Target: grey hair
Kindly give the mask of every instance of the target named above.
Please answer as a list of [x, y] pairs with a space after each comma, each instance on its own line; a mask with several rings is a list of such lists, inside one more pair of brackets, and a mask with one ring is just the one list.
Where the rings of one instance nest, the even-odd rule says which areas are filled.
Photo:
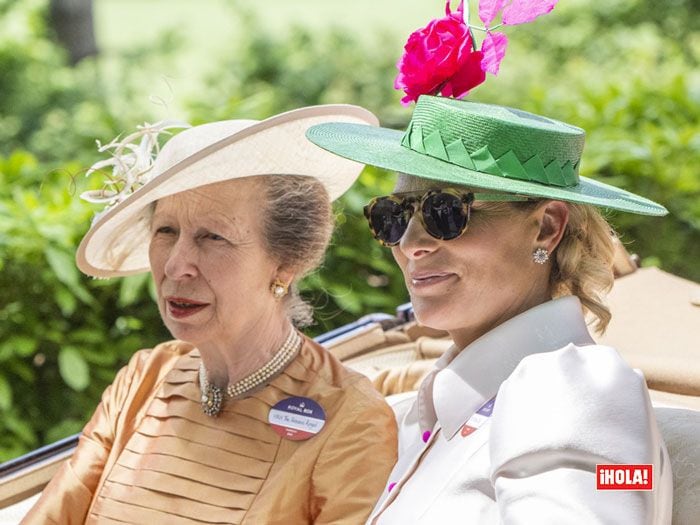
[[285, 298], [288, 315], [295, 326], [301, 327], [313, 324], [313, 308], [300, 297], [297, 284], [299, 280], [313, 271], [321, 264], [333, 230], [334, 222], [330, 198], [323, 184], [313, 177], [293, 175], [266, 175], [258, 177], [259, 182], [266, 192], [265, 206], [267, 211], [263, 215], [263, 239], [267, 253], [284, 267], [293, 270], [295, 275], [288, 294]]

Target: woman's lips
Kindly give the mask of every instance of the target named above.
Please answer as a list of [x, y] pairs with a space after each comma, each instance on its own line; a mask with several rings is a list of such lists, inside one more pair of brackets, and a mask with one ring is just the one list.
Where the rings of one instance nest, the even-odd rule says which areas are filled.
[[421, 272], [419, 273], [412, 273], [410, 276], [411, 289], [416, 290], [421, 290], [426, 289], [449, 280], [455, 276], [455, 273], [443, 272]]
[[166, 297], [166, 301], [168, 312], [172, 317], [179, 319], [191, 316], [207, 307], [210, 304], [194, 300], [180, 297], [174, 297], [170, 296]]

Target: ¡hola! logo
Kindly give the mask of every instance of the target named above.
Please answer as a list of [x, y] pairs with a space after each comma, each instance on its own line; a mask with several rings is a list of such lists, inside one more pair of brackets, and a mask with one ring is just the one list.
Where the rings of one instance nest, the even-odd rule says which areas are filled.
[[653, 470], [653, 464], [634, 464], [621, 465], [609, 464], [596, 464], [596, 488], [599, 490], [652, 490]]

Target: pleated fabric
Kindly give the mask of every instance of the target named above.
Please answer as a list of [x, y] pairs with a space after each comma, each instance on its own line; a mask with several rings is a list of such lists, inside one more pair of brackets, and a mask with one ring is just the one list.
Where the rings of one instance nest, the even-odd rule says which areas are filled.
[[[164, 343], [151, 350], [137, 351], [127, 366], [120, 370], [82, 434], [76, 451], [61, 467], [23, 521], [22, 525], [141, 524], [269, 524], [363, 524], [382, 490], [396, 458], [396, 425], [393, 413], [366, 378], [347, 369], [322, 347], [307, 338], [292, 363], [266, 386], [242, 400], [228, 400], [217, 419], [202, 414], [197, 374], [201, 356], [191, 345], [178, 341]], [[304, 441], [283, 440], [268, 423], [269, 408], [289, 397], [308, 397], [324, 409], [327, 422], [319, 433]]]
[[[153, 524], [358, 523], [366, 518], [381, 490], [395, 458], [395, 427], [392, 413], [366, 379], [348, 371], [318, 345], [307, 339], [295, 360], [266, 387], [241, 400], [226, 400], [222, 411], [216, 419], [202, 413], [198, 380], [200, 357], [196, 349], [180, 354], [151, 394], [122, 394], [125, 399], [141, 399], [146, 406], [120, 408], [117, 427], [133, 425], [131, 435], [123, 439], [123, 449], [114, 450], [120, 436], [110, 437], [112, 449], [104, 463], [101, 479], [85, 512], [85, 524], [148, 523]], [[283, 399], [297, 396], [314, 398], [326, 410], [327, 424], [319, 434], [306, 441], [291, 441], [281, 438], [268, 423], [269, 409]], [[370, 478], [360, 482], [349, 478], [359, 465], [368, 471]], [[118, 387], [135, 390], [136, 372], [131, 379]], [[99, 426], [104, 433], [109, 421], [91, 422], [86, 429]], [[64, 508], [60, 514], [73, 513], [79, 516], [79, 510]], [[89, 470], [86, 465], [75, 465], [78, 473]], [[111, 404], [120, 395], [113, 390], [110, 395]], [[50, 485], [52, 493], [61, 490]], [[70, 518], [63, 523], [78, 522]], [[336, 464], [345, 458], [345, 465]]]
[[179, 359], [166, 378], [147, 410], [144, 418], [129, 440], [104, 483], [93, 505], [87, 523], [110, 520], [114, 522], [191, 523], [240, 523], [268, 474], [281, 440], [266, 424], [266, 406], [252, 397], [233, 404], [217, 419], [203, 415], [199, 402], [200, 393], [196, 379], [200, 356], [195, 351]]

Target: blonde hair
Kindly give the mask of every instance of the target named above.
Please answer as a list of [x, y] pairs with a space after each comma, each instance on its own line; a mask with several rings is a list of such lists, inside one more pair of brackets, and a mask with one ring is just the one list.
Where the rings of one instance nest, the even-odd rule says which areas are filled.
[[550, 281], [553, 297], [568, 295], [574, 295], [578, 297], [585, 309], [597, 318], [593, 328], [600, 334], [604, 332], [611, 318], [610, 309], [603, 303], [603, 298], [612, 287], [614, 280], [613, 270], [614, 250], [613, 236], [615, 232], [598, 210], [593, 205], [567, 203], [569, 210], [569, 221], [561, 241], [556, 249]]

